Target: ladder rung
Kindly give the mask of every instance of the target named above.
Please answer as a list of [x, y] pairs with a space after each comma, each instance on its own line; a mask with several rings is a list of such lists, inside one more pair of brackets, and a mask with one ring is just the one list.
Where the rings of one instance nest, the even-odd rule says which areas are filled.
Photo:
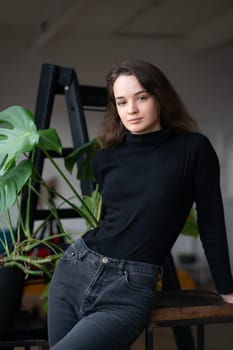
[[[66, 209], [58, 209], [57, 212], [59, 216], [60, 219], [76, 218], [80, 218], [80, 216], [75, 210], [68, 208]], [[35, 214], [35, 220], [42, 220], [47, 218], [51, 213], [52, 212], [46, 209], [38, 209]]]
[[[107, 106], [108, 102], [107, 95], [107, 91], [105, 87], [90, 86], [84, 85], [79, 85], [81, 100], [84, 107], [86, 106], [91, 107], [101, 107], [103, 108]], [[64, 95], [64, 86], [61, 86], [57, 85], [56, 88], [56, 93], [60, 95]]]
[[51, 157], [56, 158], [63, 158], [69, 155], [74, 149], [75, 148], [71, 148], [72, 147], [68, 148], [64, 148], [62, 149], [62, 153], [60, 154], [54, 151], [47, 152], [49, 153]]

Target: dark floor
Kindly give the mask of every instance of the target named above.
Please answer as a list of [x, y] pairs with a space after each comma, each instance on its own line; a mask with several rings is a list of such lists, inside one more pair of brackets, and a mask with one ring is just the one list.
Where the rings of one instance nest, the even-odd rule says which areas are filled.
[[[233, 324], [219, 324], [217, 325], [207, 325], [205, 328], [205, 350], [229, 350], [233, 349]], [[170, 328], [157, 328], [154, 334], [154, 350], [177, 350], [172, 331]], [[133, 346], [131, 350], [144, 350], [144, 337], [142, 334]], [[193, 328], [194, 336], [197, 329]]]

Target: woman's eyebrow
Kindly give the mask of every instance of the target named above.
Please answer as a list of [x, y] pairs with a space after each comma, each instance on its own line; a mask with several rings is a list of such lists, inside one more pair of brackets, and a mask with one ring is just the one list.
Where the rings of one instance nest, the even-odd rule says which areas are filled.
[[[137, 92], [134, 94], [136, 96], [142, 93], [148, 92], [145, 90], [141, 90]], [[123, 96], [117, 96], [115, 97], [116, 101], [118, 99], [122, 99], [126, 97]]]

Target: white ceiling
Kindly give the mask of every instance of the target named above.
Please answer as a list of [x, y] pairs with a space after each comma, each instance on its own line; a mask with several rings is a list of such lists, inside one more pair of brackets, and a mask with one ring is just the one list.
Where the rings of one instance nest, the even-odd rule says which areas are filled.
[[128, 37], [167, 40], [176, 40], [185, 41], [195, 52], [227, 44], [233, 40], [233, 0], [107, 0], [4, 0], [0, 0], [0, 33], [17, 34], [17, 40], [23, 45], [30, 45], [35, 48], [40, 48], [50, 42], [50, 46], [57, 35], [61, 33], [69, 35], [80, 36], [91, 35], [95, 36], [99, 35]]

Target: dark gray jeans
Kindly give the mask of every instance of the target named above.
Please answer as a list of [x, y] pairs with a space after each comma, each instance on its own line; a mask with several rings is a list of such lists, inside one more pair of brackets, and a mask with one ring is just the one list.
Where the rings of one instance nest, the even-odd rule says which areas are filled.
[[121, 350], [129, 349], [129, 347], [143, 330], [151, 311], [155, 292], [155, 285], [160, 268], [152, 264], [108, 258], [103, 256], [88, 248], [82, 238], [69, 247], [65, 252], [56, 269], [50, 286], [49, 295], [48, 320], [49, 342], [52, 350]]

